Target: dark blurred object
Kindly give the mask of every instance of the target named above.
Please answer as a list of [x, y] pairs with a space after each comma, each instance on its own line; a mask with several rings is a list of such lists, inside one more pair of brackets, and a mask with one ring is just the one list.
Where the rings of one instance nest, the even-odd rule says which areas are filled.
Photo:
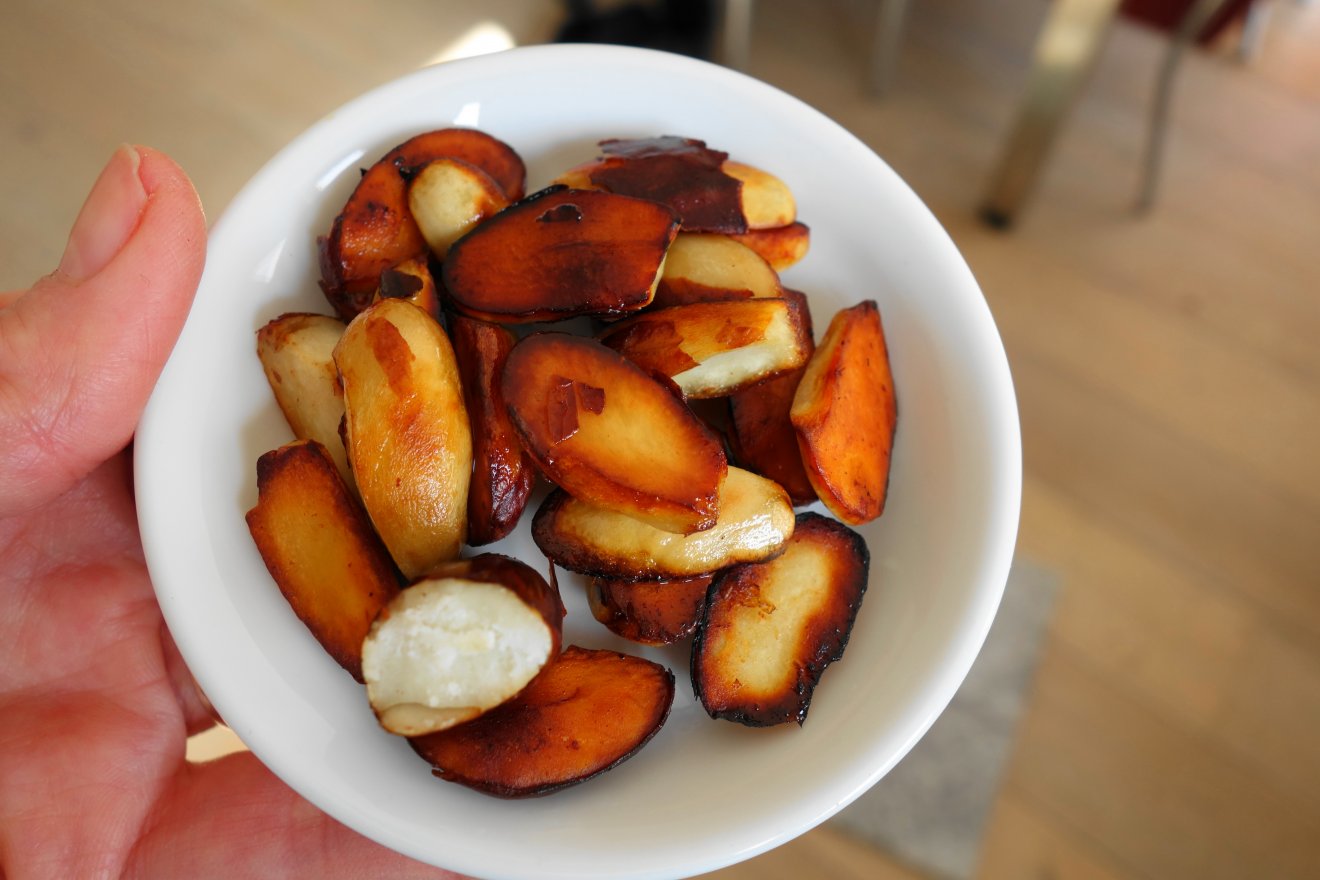
[[[1122, 15], [1164, 31], [1173, 33], [1191, 10], [1197, 0], [1124, 0], [1121, 9]], [[1254, 0], [1232, 0], [1211, 16], [1195, 39], [1202, 45], [1210, 44], [1231, 26], [1244, 19]]]
[[1146, 211], [1153, 205], [1157, 188], [1176, 66], [1186, 48], [1202, 37], [1212, 37], [1250, 10], [1252, 0], [1053, 0], [1036, 44], [1027, 90], [980, 209], [984, 221], [998, 228], [1010, 227], [1036, 182], [1064, 120], [1098, 57], [1111, 24], [1120, 11], [1160, 27], [1171, 27], [1171, 39], [1156, 83], [1137, 203], [1138, 211]]
[[652, 48], [707, 59], [711, 57], [715, 17], [710, 0], [658, 0], [615, 5], [600, 11], [591, 0], [566, 0], [569, 18], [556, 35], [555, 42], [606, 43]]

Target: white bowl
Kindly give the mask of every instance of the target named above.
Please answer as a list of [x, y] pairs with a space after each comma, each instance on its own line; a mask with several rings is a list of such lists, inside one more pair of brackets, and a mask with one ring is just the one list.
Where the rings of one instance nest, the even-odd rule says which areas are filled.
[[[426, 862], [490, 878], [667, 878], [693, 875], [754, 856], [819, 824], [873, 785], [909, 750], [950, 700], [980, 648], [1007, 578], [1018, 522], [1022, 467], [1016, 405], [1004, 352], [982, 293], [949, 238], [911, 190], [869, 149], [824, 115], [768, 85], [716, 66], [673, 55], [614, 47], [542, 46], [455, 62], [418, 71], [355, 100], [302, 134], [254, 177], [215, 225], [200, 294], [138, 431], [135, 462], [141, 530], [159, 601], [182, 654], [220, 713], [263, 762], [314, 804], [370, 838]], [[481, 128], [513, 145], [527, 161], [529, 190], [593, 155], [599, 138], [673, 134], [695, 137], [788, 181], [813, 234], [811, 253], [784, 274], [786, 284], [808, 292], [819, 333], [837, 309], [867, 297], [879, 301], [889, 343], [900, 407], [888, 510], [862, 530], [872, 554], [870, 586], [844, 659], [826, 671], [803, 727], [752, 729], [708, 718], [691, 696], [686, 646], [658, 650], [630, 648], [592, 620], [574, 576], [560, 579], [569, 609], [564, 642], [636, 651], [668, 665], [679, 680], [675, 704], [665, 728], [631, 760], [593, 780], [542, 799], [504, 802], [437, 780], [404, 741], [379, 730], [359, 686], [326, 655], [292, 613], [262, 565], [242, 517], [255, 501], [255, 460], [290, 438], [254, 353], [254, 331], [282, 311], [330, 311], [316, 286], [315, 236], [327, 230], [365, 165], [414, 133], [455, 124]], [[545, 567], [528, 534], [529, 513], [515, 534], [494, 548]]]

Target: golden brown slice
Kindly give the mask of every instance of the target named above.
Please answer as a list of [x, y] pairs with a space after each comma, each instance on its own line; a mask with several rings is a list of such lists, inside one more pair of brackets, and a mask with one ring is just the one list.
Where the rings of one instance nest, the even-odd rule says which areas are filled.
[[578, 498], [670, 532], [691, 533], [714, 524], [718, 508], [717, 495], [728, 464], [721, 443], [672, 393], [623, 357], [594, 340], [558, 333], [528, 335], [509, 353], [502, 379], [502, 391], [522, 443], [547, 476]]
[[443, 284], [454, 306], [473, 317], [505, 323], [555, 320], [580, 315], [619, 315], [640, 309], [651, 302], [667, 250], [677, 230], [677, 217], [664, 205], [609, 193], [551, 188], [511, 206], [483, 223], [453, 245], [443, 265]]
[[442, 260], [454, 242], [484, 219], [507, 207], [509, 201], [496, 183], [483, 171], [459, 159], [441, 158], [429, 162], [417, 171], [408, 183], [408, 202], [411, 213], [432, 253]]
[[714, 577], [714, 573], [691, 578], [654, 581], [634, 581], [611, 578], [591, 578], [587, 585], [588, 601], [594, 617], [618, 636], [643, 644], [657, 646], [672, 644], [692, 634], [701, 618], [708, 587]]
[[441, 313], [441, 301], [426, 255], [409, 259], [382, 272], [379, 281], [379, 286], [372, 301], [388, 298], [405, 300], [421, 308], [438, 321]]
[[729, 236], [749, 248], [765, 259], [774, 270], [780, 272], [798, 262], [807, 254], [810, 244], [810, 230], [805, 224], [796, 221], [786, 225], [762, 229], [751, 230]]
[[[795, 430], [790, 419], [790, 408], [806, 365], [734, 392], [729, 398], [729, 429], [727, 433], [736, 457], [741, 465], [778, 483], [786, 490], [796, 506], [814, 502], [817, 497], [803, 465]], [[810, 312], [806, 298], [801, 292], [786, 289], [785, 296], [798, 312], [805, 328], [804, 337], [810, 354], [813, 349]]]
[[797, 434], [804, 467], [817, 494], [835, 516], [851, 524], [862, 524], [881, 515], [886, 498], [897, 413], [895, 392], [878, 306], [869, 299], [835, 315], [819, 347], [809, 361], [794, 397], [790, 415]]
[[710, 573], [738, 562], [763, 560], [777, 553], [793, 531], [794, 519], [788, 495], [777, 484], [744, 470], [730, 467], [719, 496], [719, 517], [713, 528], [684, 536], [658, 529], [641, 521], [574, 498], [561, 490], [551, 493], [538, 509], [532, 524], [532, 537], [545, 555], [564, 568], [589, 575], [634, 579], [665, 579], [690, 577]]
[[343, 322], [327, 316], [304, 313], [286, 313], [268, 323], [257, 332], [257, 353], [278, 404], [295, 436], [300, 439], [315, 439], [327, 450], [345, 482], [352, 488], [353, 481], [338, 428], [345, 412], [333, 351], [345, 329]]
[[759, 299], [693, 303], [645, 313], [614, 325], [603, 332], [600, 340], [644, 369], [670, 377], [687, 398], [720, 397], [770, 376], [802, 366], [808, 356], [807, 337], [797, 312], [786, 299]]
[[603, 157], [574, 168], [559, 177], [556, 182], [579, 188], [595, 188], [665, 203], [679, 213], [685, 231], [697, 232], [740, 233], [753, 229], [781, 227], [795, 222], [796, 205], [789, 187], [772, 174], [742, 163], [729, 161], [725, 152], [708, 149], [703, 141], [671, 136], [651, 138], [601, 141]]
[[500, 554], [484, 554], [473, 558], [440, 564], [404, 590], [380, 611], [362, 645], [362, 669], [369, 701], [383, 728], [398, 735], [413, 736], [439, 731], [470, 720], [516, 695], [559, 654], [564, 609], [557, 590], [526, 564]]
[[409, 741], [418, 754], [433, 765], [435, 776], [499, 797], [518, 798], [543, 795], [584, 781], [615, 766], [633, 755], [660, 729], [668, 715], [674, 695], [673, 673], [651, 661], [617, 652], [570, 647], [517, 697], [462, 726]]
[[253, 538], [271, 575], [295, 613], [336, 662], [362, 682], [362, 642], [380, 609], [398, 593], [398, 584], [390, 558], [361, 509], [344, 484], [324, 447], [313, 440], [301, 440], [262, 455], [257, 463], [258, 503], [245, 517]]
[[869, 553], [861, 536], [834, 520], [812, 513], [803, 513], [782, 554], [768, 562], [740, 565], [722, 573], [711, 586], [706, 610], [694, 641], [691, 672], [695, 694], [711, 716], [754, 726], [766, 726], [805, 719], [815, 689], [826, 666], [842, 657], [867, 585]]
[[796, 206], [794, 196], [785, 182], [766, 171], [743, 163], [729, 160], [724, 163], [722, 170], [742, 183], [742, 207], [748, 230], [769, 229], [782, 227], [794, 222], [796, 218]]
[[716, 234], [680, 233], [670, 247], [651, 308], [656, 309], [696, 302], [782, 296], [782, 289], [776, 272], [754, 251], [730, 237]]
[[405, 301], [387, 298], [377, 302], [350, 323], [333, 355], [344, 387], [346, 449], [363, 502], [379, 534], [405, 576], [414, 579], [437, 564], [457, 557], [466, 532], [467, 493], [472, 467], [470, 431], [452, 346], [438, 323], [421, 309]]
[[516, 526], [536, 481], [536, 462], [524, 450], [509, 416], [500, 381], [507, 358], [517, 339], [507, 328], [452, 313], [449, 319], [449, 330], [460, 373], [472, 435], [473, 473], [468, 496], [468, 544], [478, 546], [502, 539]]
[[506, 144], [477, 130], [455, 128], [438, 130], [418, 135], [398, 145], [366, 171], [327, 235], [319, 240], [321, 286], [332, 305], [345, 320], [349, 320], [369, 305], [381, 271], [426, 251], [426, 243], [409, 210], [405, 175], [438, 158], [456, 158], [477, 167], [494, 179], [509, 200], [521, 198], [525, 169], [519, 156]]

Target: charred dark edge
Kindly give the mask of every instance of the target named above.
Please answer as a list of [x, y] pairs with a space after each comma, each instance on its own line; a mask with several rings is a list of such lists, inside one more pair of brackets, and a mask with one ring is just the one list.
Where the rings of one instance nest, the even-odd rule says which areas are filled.
[[831, 652], [828, 645], [822, 645], [799, 673], [794, 691], [799, 697], [796, 711], [785, 711], [781, 717], [753, 713], [742, 708], [713, 709], [706, 703], [701, 684], [700, 665], [704, 650], [705, 632], [717, 593], [726, 577], [735, 577], [743, 568], [760, 563], [743, 563], [724, 570], [717, 575], [708, 588], [705, 606], [693, 640], [690, 667], [690, 676], [695, 697], [710, 717], [735, 722], [751, 727], [768, 727], [794, 721], [800, 726], [805, 722], [814, 692], [828, 667], [842, 658], [849, 641], [869, 583], [870, 552], [864, 538], [855, 530], [843, 523], [815, 512], [807, 511], [796, 515], [794, 533], [789, 542], [805, 532], [821, 529], [847, 539], [858, 564], [859, 575], [854, 597], [848, 604], [848, 615], [837, 642], [837, 647]]
[[[621, 630], [626, 625], [641, 630], [642, 628], [637, 619], [624, 613], [615, 604], [609, 621], [603, 620], [595, 614], [595, 605], [592, 603], [592, 616], [612, 633], [633, 643], [650, 647], [663, 647], [676, 644], [693, 636], [704, 615], [705, 598], [703, 598], [699, 615], [695, 618], [687, 622], [680, 632], [673, 634], [665, 632], [663, 638], [649, 639], [639, 638]], [[713, 580], [718, 573], [713, 573], [706, 575], [697, 575], [690, 578], [635, 579], [600, 577], [590, 577], [585, 587], [589, 595], [593, 593], [600, 599], [600, 605], [604, 607], [603, 599], [605, 592], [602, 582], [625, 587], [633, 585], [646, 584], [669, 583], [680, 580], [696, 580], [709, 577]], [[706, 593], [708, 597], [709, 583]]]
[[455, 310], [469, 317], [497, 324], [554, 322], [579, 317], [589, 317], [602, 319], [621, 318], [633, 315], [650, 305], [655, 297], [652, 289], [646, 301], [625, 309], [606, 308], [592, 310], [558, 309], [533, 309], [520, 312], [489, 312], [471, 307], [448, 294], [452, 273], [463, 244], [491, 221], [503, 214], [517, 211], [555, 194], [568, 192], [636, 201], [663, 208], [669, 213], [671, 222], [666, 237], [665, 251], [680, 231], [681, 221], [677, 213], [669, 206], [659, 202], [597, 190], [575, 190], [563, 184], [552, 184], [509, 204], [495, 215], [473, 226], [450, 246], [447, 257], [442, 263], [441, 272], [436, 278], [437, 285], [445, 288], [447, 301]]

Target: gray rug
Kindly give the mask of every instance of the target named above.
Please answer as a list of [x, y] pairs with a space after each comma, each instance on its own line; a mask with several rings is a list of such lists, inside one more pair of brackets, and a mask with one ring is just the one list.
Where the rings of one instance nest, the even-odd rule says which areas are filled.
[[905, 864], [937, 879], [960, 880], [973, 877], [984, 827], [1006, 763], [1052, 609], [1057, 582], [1052, 573], [1019, 559], [1014, 564], [999, 611], [980, 655], [948, 708], [902, 762], [873, 788], [830, 821], [832, 827], [870, 842]]

